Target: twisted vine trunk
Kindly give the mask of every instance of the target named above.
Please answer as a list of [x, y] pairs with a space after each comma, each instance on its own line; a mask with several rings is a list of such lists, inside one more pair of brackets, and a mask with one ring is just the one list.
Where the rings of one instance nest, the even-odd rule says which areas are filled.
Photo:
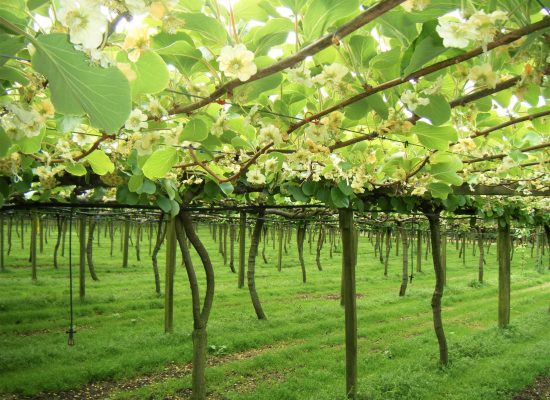
[[244, 286], [245, 259], [245, 255], [246, 247], [245, 248], [246, 240], [246, 212], [242, 211], [240, 212], [239, 227], [239, 258], [238, 281], [238, 288], [243, 288]]
[[194, 330], [192, 335], [193, 341], [193, 351], [192, 392], [192, 400], [206, 400], [206, 381], [205, 377], [207, 344], [207, 325], [212, 305], [215, 285], [214, 278], [214, 271], [210, 258], [206, 249], [197, 235], [193, 226], [191, 217], [187, 211], [180, 211], [179, 218], [187, 237], [192, 245], [199, 255], [205, 271], [206, 279], [206, 292], [201, 312], [199, 314], [200, 300], [193, 267], [189, 262], [190, 258], [188, 253], [184, 258], [184, 262], [192, 289]]
[[251, 240], [248, 260], [247, 281], [252, 303], [258, 319], [263, 320], [267, 319], [258, 296], [255, 285], [255, 266], [258, 249], [264, 223], [265, 210], [261, 209], [258, 213]]
[[57, 215], [56, 217], [57, 233], [58, 231], [56, 242], [54, 249], [54, 254], [53, 258], [54, 268], [58, 270], [58, 255], [62, 237], [63, 226], [66, 220], [59, 215]]
[[93, 261], [93, 246], [94, 232], [97, 222], [96, 220], [91, 220], [89, 224], [87, 241], [86, 252], [88, 267], [91, 277], [95, 281], [99, 281], [96, 273]]
[[165, 225], [163, 222], [163, 215], [161, 215], [158, 225], [155, 245], [152, 254], [152, 263], [154, 275], [155, 285], [156, 294], [160, 295], [161, 291], [158, 264], [158, 254], [164, 240], [166, 236], [166, 232]]
[[266, 244], [268, 236], [268, 230], [266, 226], [263, 227], [262, 244], [262, 257], [265, 264], [269, 263], [268, 262], [268, 260], [266, 256]]
[[166, 230], [166, 257], [165, 280], [165, 320], [164, 318], [165, 326], [165, 333], [169, 333], [173, 332], [173, 314], [174, 284], [174, 276], [176, 264], [176, 233], [175, 222], [172, 217], [167, 223]]
[[430, 230], [430, 235], [432, 251], [432, 256], [436, 281], [434, 291], [432, 297], [431, 304], [433, 316], [434, 328], [438, 342], [439, 348], [439, 363], [442, 368], [448, 365], [448, 349], [443, 326], [441, 312], [441, 301], [444, 291], [444, 272], [441, 258], [442, 252], [440, 243], [441, 239], [439, 214], [430, 213], [426, 213], [429, 222]]
[[236, 273], [235, 267], [234, 264], [234, 245], [236, 238], [236, 233], [234, 224], [230, 220], [229, 225], [229, 234], [230, 248], [229, 267], [232, 273]]
[[409, 264], [408, 255], [408, 237], [407, 233], [401, 225], [399, 229], [400, 230], [400, 234], [402, 241], [402, 280], [399, 292], [399, 297], [405, 296], [406, 291], [408, 283], [408, 262]]
[[477, 242], [479, 253], [478, 274], [478, 279], [479, 283], [483, 283], [484, 275], [484, 252], [483, 239], [482, 232], [481, 228], [477, 228]]
[[137, 224], [136, 233], [136, 240], [135, 247], [136, 255], [136, 259], [139, 263], [141, 261], [140, 252], [140, 241], [142, 232], [140, 223]]
[[306, 234], [306, 222], [300, 222], [297, 229], [297, 244], [299, 260], [301, 266], [303, 283], [306, 283], [307, 278], [306, 275], [306, 270], [304, 258], [303, 251], [304, 242]]
[[321, 257], [321, 252], [323, 244], [325, 237], [325, 229], [323, 225], [321, 225], [319, 229], [319, 235], [317, 240], [316, 255], [316, 263], [319, 271], [322, 271], [322, 267], [320, 259]]
[[384, 269], [384, 276], [387, 277], [388, 275], [388, 271], [389, 259], [391, 247], [391, 228], [387, 228], [386, 235], [385, 248]]
[[281, 272], [282, 268], [283, 247], [284, 231], [282, 227], [279, 227], [278, 230], [278, 271]]

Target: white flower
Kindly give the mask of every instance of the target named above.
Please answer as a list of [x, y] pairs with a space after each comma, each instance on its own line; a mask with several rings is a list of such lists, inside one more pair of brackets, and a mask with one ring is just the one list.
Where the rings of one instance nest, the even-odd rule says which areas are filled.
[[495, 25], [497, 21], [501, 20], [505, 20], [508, 16], [502, 11], [498, 10], [488, 14], [481, 10], [475, 13], [469, 18], [468, 23], [472, 29], [476, 31], [476, 35], [475, 40], [481, 44], [487, 52], [486, 45], [493, 40], [496, 30]]
[[167, 110], [163, 107], [159, 99], [150, 95], [147, 95], [148, 101], [149, 101], [147, 105], [145, 107], [151, 116], [155, 118], [159, 118], [167, 114]]
[[314, 77], [313, 81], [322, 85], [329, 84], [336, 84], [340, 82], [349, 71], [347, 67], [338, 63], [334, 63], [329, 65], [325, 65], [322, 72]]
[[136, 108], [130, 114], [125, 124], [125, 128], [132, 131], [137, 132], [148, 127], [147, 117], [141, 110]]
[[260, 171], [256, 169], [257, 170], [252, 170], [248, 171], [246, 175], [247, 177], [247, 181], [252, 184], [257, 185], [264, 185], [266, 182], [266, 178]]
[[273, 157], [269, 158], [264, 162], [263, 167], [267, 173], [273, 173], [277, 172], [279, 165], [279, 160], [276, 158]]
[[155, 29], [150, 28], [149, 25], [142, 24], [130, 26], [126, 34], [124, 42], [122, 46], [125, 50], [128, 50], [128, 59], [133, 62], [137, 62], [143, 51], [147, 50], [150, 46], [150, 36], [156, 33]]
[[418, 106], [421, 105], [425, 105], [429, 104], [429, 99], [420, 97], [417, 93], [410, 91], [412, 90], [407, 90], [402, 94], [401, 99], [401, 101], [405, 104], [410, 111], [415, 111]]
[[481, 65], [475, 66], [471, 68], [468, 77], [471, 80], [475, 81], [477, 86], [486, 86], [490, 88], [495, 88], [498, 80], [497, 77], [490, 64], [485, 63]]
[[147, 155], [152, 153], [154, 145], [159, 142], [160, 136], [158, 132], [150, 132], [145, 134], [141, 139], [135, 142], [134, 147], [137, 151], [138, 155]]
[[476, 33], [469, 24], [459, 21], [451, 21], [440, 18], [438, 18], [439, 23], [435, 30], [443, 40], [443, 44], [445, 47], [466, 48], [469, 44], [470, 40], [474, 37]]
[[269, 124], [260, 129], [258, 136], [258, 142], [261, 144], [265, 144], [272, 141], [276, 146], [282, 142], [282, 136], [280, 130], [275, 125]]
[[107, 29], [108, 23], [105, 16], [98, 7], [95, 7], [95, 3], [85, 1], [79, 2], [68, 0], [63, 0], [57, 14], [58, 20], [65, 26], [69, 28], [70, 38], [71, 43], [81, 45], [85, 49], [94, 49], [100, 46], [103, 40], [103, 36]]
[[411, 195], [416, 196], [422, 196], [427, 192], [427, 188], [422, 186], [418, 186], [420, 187], [416, 187], [412, 192]]
[[233, 47], [229, 46], [223, 47], [217, 60], [219, 64], [220, 71], [224, 72], [225, 76], [232, 78], [237, 78], [242, 81], [246, 81], [257, 72], [257, 68], [254, 62], [254, 53], [246, 49], [246, 48], [243, 44], [239, 44]]
[[307, 87], [313, 87], [313, 82], [311, 78], [311, 71], [305, 67], [301, 68], [299, 67], [294, 69], [289, 69], [285, 72], [287, 72], [287, 79], [292, 83], [299, 84], [303, 85]]

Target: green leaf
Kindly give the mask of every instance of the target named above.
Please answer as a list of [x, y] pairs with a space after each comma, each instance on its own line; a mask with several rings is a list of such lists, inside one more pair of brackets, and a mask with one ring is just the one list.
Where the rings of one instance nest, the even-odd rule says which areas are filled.
[[7, 81], [20, 83], [22, 85], [27, 85], [29, 82], [26, 76], [19, 69], [9, 66], [0, 66], [0, 80], [7, 80]]
[[318, 38], [323, 35], [332, 24], [337, 20], [359, 12], [359, 0], [315, 0], [310, 3], [305, 12], [303, 18], [303, 28], [305, 36], [308, 40], [313, 40]]
[[137, 76], [135, 80], [131, 81], [132, 96], [135, 98], [142, 94], [152, 94], [160, 92], [168, 86], [169, 76], [167, 67], [162, 57], [153, 51], [149, 50], [142, 53], [136, 63], [129, 63]]
[[423, 24], [421, 33], [418, 36], [411, 44], [404, 53], [401, 62], [401, 75], [406, 76], [419, 69], [428, 62], [433, 60], [439, 55], [445, 52], [447, 48], [443, 46], [442, 40], [435, 30], [438, 24], [438, 20], [431, 20], [433, 21], [428, 21]]
[[230, 195], [234, 190], [234, 186], [229, 182], [225, 182], [220, 184], [219, 185], [219, 186], [222, 191], [225, 195]]
[[[27, 23], [28, 17], [25, 12], [26, 9], [24, 0], [0, 0], [0, 17], [2, 17], [19, 28], [25, 30]], [[8, 28], [2, 24], [0, 24], [0, 31], [4, 31], [13, 33], [17, 33]]]
[[132, 175], [129, 180], [128, 183], [128, 189], [132, 192], [137, 192], [143, 183], [143, 179], [144, 179], [143, 175]]
[[287, 189], [290, 193], [295, 201], [303, 202], [307, 202], [309, 201], [309, 197], [305, 195], [300, 187], [296, 185], [292, 184], [287, 186]]
[[180, 140], [198, 142], [200, 142], [206, 139], [208, 135], [208, 130], [205, 122], [197, 118], [195, 118], [188, 121], [182, 131], [180, 136]]
[[156, 49], [156, 53], [163, 57], [163, 59], [177, 67], [182, 73], [190, 74], [191, 72], [203, 58], [201, 52], [188, 42], [183, 40], [177, 40], [164, 47]]
[[335, 207], [340, 208], [347, 208], [349, 205], [349, 197], [343, 193], [340, 189], [334, 187], [332, 188], [331, 189], [330, 196], [333, 203]]
[[350, 38], [349, 42], [349, 46], [353, 55], [358, 63], [362, 66], [368, 66], [370, 59], [377, 55], [377, 50], [378, 44], [375, 39], [371, 36], [354, 35]]
[[170, 212], [172, 207], [171, 200], [162, 195], [158, 195], [156, 200], [157, 204], [165, 213], [169, 213]]
[[185, 30], [189, 30], [197, 32], [201, 36], [205, 43], [220, 47], [226, 44], [227, 40], [227, 34], [223, 26], [215, 18], [207, 16], [201, 13], [183, 13], [176, 16], [183, 22]]
[[85, 167], [80, 163], [69, 163], [71, 162], [67, 163], [65, 167], [65, 171], [72, 175], [77, 176], [82, 176], [86, 175], [87, 171]]
[[420, 142], [427, 147], [431, 149], [441, 150], [442, 151], [448, 149], [450, 143], [458, 140], [457, 134], [454, 128], [450, 126], [434, 126], [420, 121], [412, 128], [412, 132], [416, 134]]
[[58, 33], [39, 36], [33, 43], [37, 49], [32, 59], [33, 68], [48, 78], [52, 101], [58, 113], [77, 115], [85, 113], [89, 115], [92, 126], [104, 130], [109, 133], [117, 131], [125, 122], [131, 110], [130, 86], [123, 73], [114, 67], [104, 68], [92, 64], [83, 52], [74, 49], [73, 45], [69, 41], [67, 35]]
[[88, 161], [93, 171], [98, 175], [104, 175], [108, 173], [112, 173], [116, 167], [114, 165], [107, 155], [101, 150], [94, 150], [93, 152], [84, 158], [84, 160]]
[[274, 18], [267, 21], [267, 22], [264, 26], [260, 27], [254, 32], [253, 46], [249, 49], [255, 52], [256, 56], [267, 54], [272, 47], [286, 42], [289, 32], [293, 30], [293, 24], [288, 18]]
[[154, 194], [156, 191], [156, 187], [155, 183], [148, 179], [144, 179], [142, 185], [138, 188], [137, 193], [140, 194], [146, 193], [147, 194]]
[[178, 160], [177, 150], [172, 147], [165, 147], [155, 151], [146, 161], [142, 168], [144, 175], [148, 178], [152, 180], [164, 177], [171, 169], [175, 165]]
[[20, 149], [22, 153], [26, 154], [30, 154], [37, 153], [41, 148], [42, 141], [45, 135], [45, 129], [43, 129], [39, 135], [30, 138], [26, 137], [16, 142]]
[[263, 21], [268, 18], [268, 14], [265, 9], [260, 6], [258, 0], [239, 0], [235, 5], [233, 11], [236, 18], [243, 20], [254, 20]]
[[376, 20], [380, 22], [380, 31], [385, 36], [398, 39], [403, 45], [408, 45], [417, 34], [416, 24], [411, 20], [410, 15], [399, 9], [393, 9], [380, 17], [380, 18]]
[[12, 144], [11, 140], [7, 135], [1, 126], [0, 127], [0, 157], [4, 157], [6, 156], [8, 151]]
[[24, 47], [24, 40], [22, 37], [5, 34], [0, 34], [0, 54], [6, 55], [4, 56], [0, 56], [0, 66], [4, 65], [10, 58], [6, 56], [13, 56], [20, 50]]
[[427, 187], [430, 192], [433, 198], [446, 199], [451, 192], [453, 191], [450, 185], [440, 182], [432, 182], [434, 183], [430, 183]]
[[462, 179], [456, 172], [462, 169], [462, 163], [459, 159], [455, 158], [446, 162], [437, 163], [431, 165], [430, 173], [434, 179], [453, 185], [457, 186], [463, 183]]
[[429, 100], [429, 104], [425, 105], [418, 105], [414, 112], [419, 116], [429, 119], [433, 125], [442, 125], [450, 119], [451, 115], [451, 108], [444, 96], [440, 95], [432, 95], [427, 97]]

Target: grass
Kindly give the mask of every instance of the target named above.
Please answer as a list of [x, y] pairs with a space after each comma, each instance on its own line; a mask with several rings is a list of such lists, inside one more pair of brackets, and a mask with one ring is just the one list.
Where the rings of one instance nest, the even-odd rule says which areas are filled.
[[[484, 285], [476, 285], [477, 259], [468, 247], [466, 267], [459, 258], [453, 243], [449, 243], [447, 285], [443, 301], [443, 318], [450, 350], [450, 366], [443, 370], [437, 369], [438, 351], [432, 325], [430, 303], [434, 280], [431, 262], [423, 260], [423, 272], [416, 275], [404, 298], [398, 298], [401, 258], [392, 250], [389, 278], [383, 278], [383, 267], [375, 257], [367, 237], [360, 239], [357, 274], [359, 345], [359, 399], [508, 399], [517, 390], [533, 382], [536, 376], [550, 374], [550, 318], [549, 311], [550, 273], [536, 273], [529, 249], [516, 249], [512, 267], [512, 299], [511, 326], [503, 331], [496, 328], [498, 287], [495, 245], [488, 252]], [[163, 297], [156, 297], [147, 241], [142, 244], [142, 262], [136, 262], [132, 249], [130, 267], [123, 270], [118, 236], [114, 256], [110, 258], [107, 241], [102, 232], [100, 247], [95, 247], [95, 263], [100, 282], [94, 282], [87, 276], [86, 300], [78, 300], [78, 282], [75, 278], [76, 346], [67, 347], [68, 309], [68, 259], [62, 257], [59, 271], [52, 268], [53, 236], [39, 256], [38, 282], [32, 282], [27, 249], [21, 251], [18, 240], [14, 240], [12, 254], [6, 258], [8, 270], [0, 275], [0, 398], [9, 394], [28, 395], [74, 389], [91, 382], [122, 381], [145, 374], [152, 377], [147, 383], [125, 390], [118, 387], [108, 395], [112, 399], [168, 399], [187, 398], [190, 386], [190, 375], [159, 378], [166, 365], [184, 366], [191, 361], [191, 313], [189, 289], [184, 269], [178, 265], [175, 282], [174, 333], [163, 334]], [[339, 252], [329, 259], [327, 244], [323, 250], [322, 273], [316, 269], [314, 256], [305, 245], [308, 283], [303, 285], [295, 245], [290, 246], [280, 273], [276, 270], [276, 253], [269, 242], [266, 251], [269, 264], [258, 257], [256, 286], [269, 320], [257, 321], [246, 289], [237, 290], [237, 277], [225, 266], [205, 226], [199, 232], [210, 251], [216, 270], [216, 295], [208, 329], [211, 358], [216, 362], [207, 371], [208, 389], [212, 399], [317, 399], [344, 399], [344, 316], [338, 300], [341, 262]], [[75, 234], [73, 256], [77, 264], [77, 242]], [[159, 258], [159, 266], [164, 267], [164, 246]]]

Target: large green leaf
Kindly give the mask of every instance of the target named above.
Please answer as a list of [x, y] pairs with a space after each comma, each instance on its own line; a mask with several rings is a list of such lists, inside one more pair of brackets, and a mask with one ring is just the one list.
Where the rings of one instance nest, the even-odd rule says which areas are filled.
[[166, 46], [156, 49], [156, 53], [160, 55], [169, 63], [177, 67], [181, 73], [190, 74], [193, 68], [195, 70], [199, 60], [202, 60], [202, 53], [191, 44], [184, 40], [177, 40]]
[[309, 40], [313, 40], [318, 38], [326, 32], [328, 27], [332, 25], [337, 20], [346, 17], [353, 13], [359, 12], [359, 0], [316, 0], [311, 2], [304, 14], [303, 21], [303, 28], [305, 36]]
[[107, 155], [101, 150], [96, 150], [84, 158], [84, 160], [88, 161], [92, 169], [96, 174], [100, 175], [104, 175], [108, 173], [112, 173], [116, 167], [114, 165]]
[[456, 172], [462, 168], [462, 162], [458, 159], [453, 159], [446, 162], [437, 163], [431, 165], [430, 173], [434, 179], [453, 185], [457, 186], [462, 184], [462, 178]]
[[206, 124], [201, 119], [195, 118], [187, 122], [181, 133], [180, 138], [182, 140], [198, 142], [202, 141], [208, 137], [208, 130]]
[[177, 150], [172, 147], [165, 147], [155, 151], [146, 161], [142, 168], [144, 175], [148, 178], [152, 180], [162, 178], [165, 176], [176, 163], [178, 159]]
[[442, 125], [450, 119], [451, 115], [451, 109], [449, 104], [443, 95], [434, 95], [428, 96], [429, 104], [425, 105], [418, 105], [414, 113], [421, 117], [424, 117], [430, 120], [433, 125]]
[[226, 44], [227, 38], [227, 34], [223, 26], [215, 18], [199, 13], [184, 13], [176, 15], [184, 24], [184, 30], [188, 30], [196, 32], [199, 34], [206, 44], [210, 44], [214, 46], [221, 47]]
[[52, 101], [58, 113], [77, 115], [85, 113], [89, 115], [91, 125], [110, 133], [117, 131], [125, 122], [131, 110], [130, 84], [122, 73], [115, 67], [104, 68], [92, 64], [83, 52], [76, 50], [69, 41], [67, 35], [59, 33], [44, 35], [33, 41], [36, 51], [32, 59], [33, 68], [48, 78]]
[[430, 183], [427, 187], [434, 198], [446, 199], [451, 192], [453, 191], [450, 185], [440, 182], [432, 182], [434, 183]]
[[136, 79], [131, 81], [131, 85], [132, 97], [136, 98], [140, 95], [145, 94], [153, 94], [163, 91], [168, 85], [169, 79], [169, 75], [167, 67], [162, 57], [152, 50], [149, 50], [142, 53], [136, 63], [134, 63], [127, 61], [131, 66], [132, 70], [136, 73]]
[[432, 20], [423, 24], [422, 31], [407, 49], [403, 55], [401, 62], [401, 72], [402, 76], [406, 76], [412, 72], [420, 68], [426, 63], [446, 51], [447, 48], [443, 46], [442, 40], [435, 30], [438, 24], [438, 20]]
[[449, 143], [457, 140], [458, 138], [457, 134], [454, 128], [450, 126], [434, 126], [420, 121], [413, 127], [412, 132], [416, 134], [420, 142], [428, 148], [438, 150], [445, 150], [449, 148]]
[[[27, 24], [29, 17], [26, 13], [25, 0], [0, 0], [0, 17], [4, 18], [10, 23], [15, 25], [20, 29], [24, 30]], [[9, 33], [18, 33], [1, 23], [0, 24], [0, 32], [5, 31]]]
[[8, 56], [14, 56], [18, 51], [22, 49], [24, 45], [24, 41], [22, 37], [15, 36], [6, 34], [0, 34], [0, 54], [3, 54], [0, 57], [0, 66], [4, 65], [10, 58]]

